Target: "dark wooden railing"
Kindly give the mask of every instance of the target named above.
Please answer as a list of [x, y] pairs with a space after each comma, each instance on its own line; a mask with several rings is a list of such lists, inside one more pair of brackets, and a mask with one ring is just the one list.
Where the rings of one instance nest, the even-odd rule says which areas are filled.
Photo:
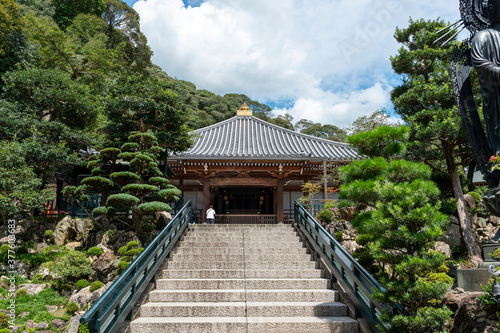
[[90, 333], [116, 333], [120, 326], [126, 319], [130, 320], [133, 307], [147, 287], [150, 282], [154, 282], [155, 274], [166, 258], [170, 255], [176, 244], [185, 232], [188, 225], [191, 221], [191, 201], [189, 201], [177, 214], [172, 220], [127, 268], [86, 313], [80, 319], [80, 324], [86, 324]]
[[218, 224], [277, 224], [277, 215], [253, 214], [221, 214], [215, 216], [215, 223]]

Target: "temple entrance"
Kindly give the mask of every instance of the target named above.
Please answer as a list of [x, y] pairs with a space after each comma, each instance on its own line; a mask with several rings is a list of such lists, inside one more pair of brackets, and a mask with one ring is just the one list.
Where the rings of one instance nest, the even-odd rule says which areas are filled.
[[274, 207], [274, 199], [273, 188], [259, 187], [221, 187], [215, 188], [214, 199], [214, 204], [217, 214], [275, 214]]

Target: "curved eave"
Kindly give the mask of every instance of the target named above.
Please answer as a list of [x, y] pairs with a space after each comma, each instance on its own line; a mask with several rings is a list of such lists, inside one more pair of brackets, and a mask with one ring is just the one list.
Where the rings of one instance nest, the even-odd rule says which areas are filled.
[[323, 139], [289, 130], [267, 122], [252, 116], [237, 116], [215, 124], [195, 131], [192, 133], [199, 136], [192, 147], [185, 152], [175, 154], [171, 159], [180, 160], [202, 159], [207, 160], [211, 159], [224, 160], [277, 160], [332, 161], [351, 161], [359, 158], [356, 150], [347, 144]]

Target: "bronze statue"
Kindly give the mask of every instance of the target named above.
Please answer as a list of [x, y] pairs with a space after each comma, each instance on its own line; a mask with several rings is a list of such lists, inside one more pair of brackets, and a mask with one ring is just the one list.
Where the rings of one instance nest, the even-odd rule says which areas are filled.
[[489, 0], [487, 3], [487, 13], [490, 20], [490, 25], [487, 29], [477, 32], [472, 40], [471, 51], [472, 64], [476, 70], [479, 76], [480, 83], [483, 100], [483, 111], [485, 119], [487, 136], [491, 154], [495, 155], [500, 154], [500, 0]]

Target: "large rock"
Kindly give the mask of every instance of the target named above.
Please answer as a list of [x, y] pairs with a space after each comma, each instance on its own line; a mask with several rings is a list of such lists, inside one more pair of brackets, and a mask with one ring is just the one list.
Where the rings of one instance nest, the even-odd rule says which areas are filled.
[[66, 326], [66, 322], [60, 319], [55, 319], [51, 321], [52, 328], [61, 329], [65, 327]]
[[74, 225], [74, 221], [71, 216], [66, 216], [58, 223], [55, 229], [53, 234], [54, 240], [55, 245], [62, 246], [70, 241], [70, 240], [75, 239], [77, 233]]
[[446, 331], [453, 333], [468, 333], [472, 332], [483, 333], [492, 333], [496, 331], [496, 315], [494, 309], [490, 309], [477, 299], [482, 293], [463, 292], [463, 290], [456, 289], [449, 292], [444, 298], [444, 302], [454, 313], [449, 323]]
[[92, 294], [90, 291], [90, 286], [88, 286], [84, 288], [73, 294], [68, 301], [68, 303], [70, 303], [75, 302], [80, 308], [81, 309], [91, 300]]
[[68, 303], [75, 302], [81, 309], [87, 305], [91, 306], [103, 293], [111, 286], [112, 282], [109, 282], [99, 289], [93, 292], [90, 292], [90, 286], [86, 287], [75, 293], [69, 299]]
[[348, 221], [352, 221], [354, 216], [355, 211], [355, 207], [344, 207], [340, 209], [340, 218]]
[[452, 256], [452, 252], [451, 248], [448, 243], [442, 242], [436, 242], [434, 246], [434, 250], [441, 253], [445, 254], [447, 257], [447, 259], [450, 259]]
[[162, 230], [172, 219], [172, 217], [170, 213], [165, 211], [163, 211], [155, 213], [156, 225], [157, 229]]
[[67, 243], [72, 240], [79, 241], [86, 243], [90, 231], [94, 228], [93, 222], [89, 219], [74, 219], [69, 216], [65, 216], [57, 225], [54, 231], [54, 242], [57, 246], [61, 246]]
[[464, 197], [465, 203], [466, 201], [466, 206], [469, 208], [474, 208], [476, 206], [476, 202], [474, 198], [469, 194], [465, 194]]
[[37, 294], [46, 288], [46, 284], [21, 284], [18, 286], [18, 290], [22, 289], [26, 290], [29, 295], [35, 295]]
[[93, 269], [97, 276], [95, 277], [99, 280], [104, 282], [108, 282], [108, 275], [112, 273], [116, 270], [119, 260], [114, 254], [112, 250], [107, 249], [92, 265]]
[[462, 240], [459, 223], [457, 218], [453, 216], [450, 216], [450, 223], [447, 228], [445, 234], [442, 236], [441, 240], [449, 245], [451, 249], [462, 246]]

